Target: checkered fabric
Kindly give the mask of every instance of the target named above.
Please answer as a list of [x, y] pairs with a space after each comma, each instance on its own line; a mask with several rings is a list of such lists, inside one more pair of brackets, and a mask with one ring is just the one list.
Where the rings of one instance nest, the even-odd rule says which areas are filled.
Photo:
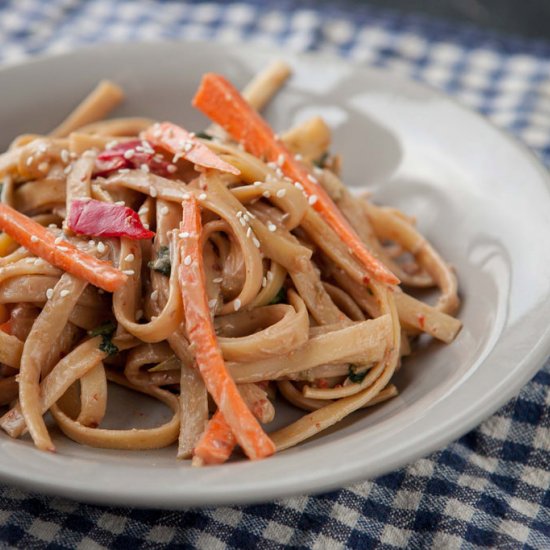
[[[177, 512], [93, 506], [0, 486], [0, 547], [39, 548], [160, 548], [171, 545], [183, 548], [378, 548], [445, 549], [486, 547], [504, 549], [550, 549], [550, 362], [521, 391], [520, 395], [475, 430], [444, 449], [388, 475], [320, 496], [301, 496], [260, 505], [214, 508]], [[513, 39], [467, 27], [430, 19], [380, 11], [346, 0], [340, 2], [275, 0], [239, 2], [207, 2], [78, 0], [0, 0], [0, 63], [13, 63], [37, 53], [65, 51], [81, 44], [168, 38], [201, 39], [277, 46], [296, 51], [328, 51], [370, 65], [382, 66], [445, 90], [466, 105], [476, 109], [526, 142], [546, 163], [550, 163], [550, 43]]]

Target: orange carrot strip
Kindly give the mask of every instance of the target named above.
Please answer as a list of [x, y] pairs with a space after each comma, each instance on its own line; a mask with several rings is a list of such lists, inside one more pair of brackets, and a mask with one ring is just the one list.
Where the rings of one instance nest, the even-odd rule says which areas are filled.
[[275, 134], [267, 123], [246, 101], [235, 87], [222, 76], [212, 73], [208, 73], [203, 76], [201, 84], [193, 100], [193, 105], [218, 124], [245, 147], [247, 151], [256, 156], [278, 164], [285, 175], [302, 186], [313, 208], [319, 212], [340, 238], [350, 249], [377, 281], [392, 284], [399, 284], [397, 277], [382, 263], [369, 252], [354, 230], [326, 192], [303, 164], [297, 160]]
[[210, 420], [198, 443], [193, 451], [193, 455], [201, 458], [204, 464], [220, 464], [226, 461], [230, 456], [236, 444], [236, 439], [230, 427], [225, 420], [219, 409]]
[[16, 210], [4, 204], [0, 204], [0, 229], [12, 237], [15, 241], [35, 255], [45, 260], [49, 263], [69, 273], [109, 292], [113, 292], [122, 286], [127, 280], [127, 276], [119, 270], [109, 264], [83, 252], [69, 242], [64, 241], [56, 242], [56, 237], [44, 227]]
[[183, 220], [181, 226], [182, 236], [180, 240], [181, 261], [178, 274], [182, 292], [187, 333], [195, 356], [195, 360], [207, 389], [234, 435], [238, 443], [249, 458], [256, 459], [271, 455], [275, 450], [274, 444], [265, 433], [245, 403], [225, 366], [212, 323], [205, 286], [205, 279], [201, 241], [201, 223], [199, 205], [191, 194], [183, 203]]
[[238, 176], [241, 172], [235, 167], [219, 158], [217, 155], [185, 129], [170, 122], [164, 122], [155, 124], [143, 132], [143, 137], [149, 141], [154, 145], [164, 148], [173, 154], [205, 168], [210, 168], [225, 172], [231, 173]]

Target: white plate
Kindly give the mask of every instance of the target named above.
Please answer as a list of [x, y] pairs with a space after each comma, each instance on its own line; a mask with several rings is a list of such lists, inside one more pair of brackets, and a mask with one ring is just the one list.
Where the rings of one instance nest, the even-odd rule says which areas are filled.
[[[520, 390], [545, 360], [550, 346], [550, 194], [548, 173], [526, 149], [476, 115], [435, 91], [383, 72], [324, 57], [288, 57], [297, 75], [266, 112], [277, 131], [317, 113], [325, 117], [334, 129], [333, 150], [344, 154], [345, 180], [351, 187], [369, 189], [377, 200], [416, 215], [421, 229], [458, 271], [463, 305], [460, 315], [465, 327], [452, 346], [435, 345], [407, 360], [396, 379], [400, 396], [368, 412], [356, 413], [334, 429], [298, 447], [258, 463], [243, 461], [199, 470], [176, 460], [173, 448], [150, 452], [125, 452], [98, 450], [74, 444], [58, 434], [56, 455], [36, 451], [28, 440], [14, 441], [0, 435], [0, 476], [4, 481], [81, 500], [148, 507], [177, 507], [262, 501], [294, 494], [327, 490], [393, 470], [448, 443], [479, 423]], [[0, 145], [6, 146], [12, 137], [23, 132], [47, 132], [103, 77], [119, 82], [129, 95], [119, 115], [145, 115], [179, 122], [191, 129], [200, 129], [206, 122], [189, 104], [203, 71], [223, 72], [239, 86], [276, 54], [245, 48], [199, 44], [166, 43], [158, 44], [103, 46], [0, 70]], [[127, 403], [111, 416], [118, 426], [135, 422], [141, 409]], [[152, 406], [150, 423], [163, 414]]]

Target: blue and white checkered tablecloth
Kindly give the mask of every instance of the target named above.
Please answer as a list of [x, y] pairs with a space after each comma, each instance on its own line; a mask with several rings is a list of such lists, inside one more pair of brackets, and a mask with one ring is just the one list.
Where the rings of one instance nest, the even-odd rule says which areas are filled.
[[[550, 549], [550, 363], [546, 364], [515, 399], [476, 429], [444, 449], [388, 475], [320, 496], [301, 496], [260, 505], [213, 508], [180, 512], [100, 507], [36, 494], [0, 485], [0, 547], [39, 548], [160, 548], [172, 545], [184, 548], [378, 548], [445, 549], [486, 547], [504, 549]], [[471, 108], [475, 108], [528, 144], [546, 163], [550, 163], [550, 43], [516, 39], [425, 18], [380, 11], [349, 0], [296, 2], [285, 0], [234, 2], [119, 1], [103, 0], [16, 0], [0, 2], [0, 63], [14, 63], [34, 54], [64, 51], [83, 44], [168, 38], [245, 42], [299, 51], [327, 51], [370, 65], [382, 66], [443, 89]]]

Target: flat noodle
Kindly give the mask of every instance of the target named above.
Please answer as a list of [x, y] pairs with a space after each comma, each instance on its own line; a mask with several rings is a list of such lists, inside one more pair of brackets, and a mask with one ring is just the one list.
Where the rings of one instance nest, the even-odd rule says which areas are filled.
[[[305, 441], [353, 412], [385, 401], [398, 394], [391, 377], [414, 348], [414, 338], [421, 332], [450, 344], [462, 327], [454, 315], [459, 305], [455, 273], [403, 212], [356, 199], [338, 177], [342, 159], [329, 155], [330, 128], [316, 116], [274, 139], [284, 142], [304, 171], [300, 185], [283, 174], [284, 157], [268, 162], [243, 150], [251, 144], [236, 144], [215, 124], [201, 138], [163, 122], [166, 133], [156, 137], [154, 121], [144, 117], [102, 119], [123, 97], [122, 89], [103, 81], [50, 136], [27, 134], [17, 137], [0, 157], [1, 201], [19, 212], [3, 207], [3, 227], [12, 235], [0, 234], [0, 405], [12, 405], [0, 418], [0, 427], [12, 438], [29, 432], [38, 449], [55, 450], [42, 415], [50, 411], [62, 432], [80, 444], [113, 449], [154, 449], [177, 443], [177, 457], [197, 465], [227, 460], [239, 440], [256, 446], [237, 421], [246, 416], [254, 425], [254, 437], [265, 437], [258, 423], [269, 424], [279, 412], [275, 394], [307, 413], [295, 422], [270, 434], [279, 451]], [[113, 383], [149, 396], [168, 406], [172, 418], [153, 429], [105, 429], [105, 415], [113, 396]], [[408, 287], [434, 288], [440, 292], [435, 306], [422, 302], [401, 288], [374, 281], [352, 251], [363, 245], [358, 241], [344, 242], [324, 219], [347, 222], [370, 253]], [[242, 92], [254, 109], [261, 110], [291, 74], [288, 65], [278, 61], [259, 74]], [[223, 354], [212, 371], [201, 338], [188, 339], [184, 302], [189, 309], [188, 319], [211, 316], [215, 336], [207, 334]], [[76, 199], [109, 203], [112, 213], [95, 219], [85, 236], [67, 220]], [[182, 257], [189, 242], [205, 276], [200, 302], [191, 298], [185, 286], [193, 276], [192, 255]], [[191, 193], [201, 208], [192, 242], [180, 224]], [[328, 192], [321, 205], [334, 211], [317, 212], [319, 196], [304, 192], [308, 179]], [[234, 383], [230, 408], [212, 375]], [[78, 256], [79, 266], [100, 265], [102, 272], [75, 271], [67, 250]], [[178, 150], [169, 134], [187, 136]], [[9, 215], [30, 233], [15, 232]], [[225, 419], [224, 411], [240, 410], [238, 418]], [[218, 396], [215, 407], [205, 387]], [[195, 356], [201, 356], [201, 372], [196, 368]], [[206, 384], [200, 374], [210, 371]], [[226, 172], [204, 167], [223, 166]], [[63, 262], [49, 254], [53, 248]]]

